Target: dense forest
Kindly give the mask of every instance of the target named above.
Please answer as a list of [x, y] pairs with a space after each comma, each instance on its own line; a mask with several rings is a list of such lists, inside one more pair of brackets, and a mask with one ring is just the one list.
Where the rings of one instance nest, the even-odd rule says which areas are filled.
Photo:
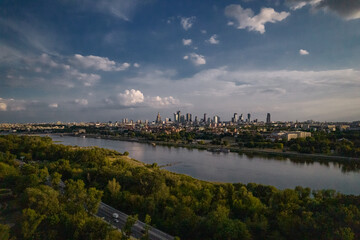
[[[108, 225], [92, 215], [97, 209], [100, 200], [128, 214], [137, 215], [141, 221], [150, 216], [152, 225], [172, 235], [185, 239], [302, 239], [346, 240], [360, 239], [360, 196], [344, 195], [331, 190], [312, 191], [308, 188], [298, 187], [294, 189], [279, 190], [274, 187], [250, 183], [246, 185], [240, 183], [236, 184], [211, 183], [194, 179], [185, 175], [172, 173], [161, 169], [155, 164], [144, 164], [115, 151], [97, 148], [83, 148], [54, 144], [50, 138], [8, 135], [0, 137], [0, 189], [6, 189], [13, 192], [12, 198], [4, 197], [0, 199], [2, 205], [8, 203], [8, 208], [0, 212], [0, 221], [6, 222], [2, 215], [13, 216], [15, 225], [10, 228], [0, 223], [0, 239], [56, 239], [127, 239], [126, 235], [121, 235], [112, 229]], [[67, 184], [64, 193], [59, 188], [60, 178]], [[22, 159], [29, 164], [22, 166], [14, 159]]]

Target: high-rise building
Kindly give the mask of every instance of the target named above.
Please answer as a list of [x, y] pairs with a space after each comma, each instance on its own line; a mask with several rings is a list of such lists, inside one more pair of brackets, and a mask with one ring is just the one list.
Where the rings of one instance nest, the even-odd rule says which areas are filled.
[[181, 122], [181, 111], [179, 111], [181, 110], [177, 111], [177, 122]]
[[185, 122], [185, 116], [184, 115], [180, 115], [180, 122], [183, 123]]
[[238, 114], [236, 113], [234, 113], [234, 115], [232, 119], [233, 124], [234, 123], [238, 122]]
[[188, 113], [186, 115], [186, 122], [191, 122], [192, 120], [192, 114]]
[[219, 116], [215, 115], [213, 119], [213, 120], [215, 124], [219, 123]]
[[204, 114], [204, 117], [203, 120], [205, 124], [207, 119], [207, 114], [205, 112]]
[[242, 123], [244, 121], [243, 114], [240, 114], [240, 117], [239, 119]]
[[161, 117], [159, 111], [156, 118], [156, 122], [155, 120], [156, 123], [161, 123]]
[[174, 121], [175, 123], [180, 121], [179, 120], [177, 113], [174, 113]]
[[248, 116], [247, 121], [250, 122], [251, 122], [251, 114], [249, 113], [246, 115]]
[[267, 123], [271, 123], [271, 117], [270, 113], [267, 113], [266, 122]]
[[198, 124], [198, 117], [196, 115], [194, 120], [196, 124], [197, 122]]

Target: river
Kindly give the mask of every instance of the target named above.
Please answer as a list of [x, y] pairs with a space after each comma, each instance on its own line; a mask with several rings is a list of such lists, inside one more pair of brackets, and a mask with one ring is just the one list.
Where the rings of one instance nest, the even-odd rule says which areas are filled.
[[204, 150], [158, 146], [155, 147], [149, 144], [101, 139], [72, 137], [68, 136], [61, 137], [56, 135], [51, 135], [53, 140], [65, 145], [90, 146], [97, 146], [103, 148], [112, 149], [121, 152], [128, 151], [130, 157], [149, 164], [154, 163], [159, 165], [174, 164], [163, 168], [170, 171], [188, 175], [198, 179], [215, 182], [244, 183], [248, 183], [252, 182], [267, 185], [272, 185], [280, 189], [291, 188], [298, 186], [309, 187], [312, 189], [333, 189], [346, 194], [360, 194], [360, 175], [359, 171], [344, 171], [343, 166], [335, 162], [329, 162], [325, 164], [320, 162], [290, 160], [289, 158], [281, 158], [269, 157], [258, 155], [253, 156], [235, 153], [214, 153]]

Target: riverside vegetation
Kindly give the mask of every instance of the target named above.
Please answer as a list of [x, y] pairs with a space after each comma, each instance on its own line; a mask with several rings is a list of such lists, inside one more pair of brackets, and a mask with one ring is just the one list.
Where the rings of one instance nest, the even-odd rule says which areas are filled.
[[[161, 169], [155, 164], [144, 164], [115, 151], [95, 147], [83, 148], [54, 144], [50, 137], [35, 137], [8, 135], [0, 137], [0, 189], [7, 193], [12, 192], [13, 196], [0, 199], [1, 206], [8, 206], [4, 209], [0, 209], [0, 239], [127, 239], [127, 234], [122, 235], [91, 214], [96, 212], [100, 200], [128, 214], [136, 215], [142, 220], [151, 218], [151, 225], [182, 239], [285, 239], [325, 239], [342, 240], [360, 239], [360, 196], [340, 194], [332, 190], [312, 191], [308, 188], [298, 187], [294, 189], [279, 190], [274, 187], [250, 183], [245, 185], [240, 183], [234, 184], [214, 183], [197, 180], [188, 176], [169, 172]], [[60, 178], [67, 183], [63, 194], [59, 188]], [[29, 164], [20, 167], [16, 159], [22, 159]], [[11, 228], [4, 224], [15, 223]]]

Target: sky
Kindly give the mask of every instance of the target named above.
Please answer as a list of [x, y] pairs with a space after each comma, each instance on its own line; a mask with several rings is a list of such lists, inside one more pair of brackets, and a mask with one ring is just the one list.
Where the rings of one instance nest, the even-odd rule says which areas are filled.
[[28, 122], [119, 121], [123, 118], [154, 121], [158, 112], [164, 117], [173, 118], [173, 113], [179, 110], [201, 118], [205, 112], [209, 116], [219, 115], [222, 120], [230, 120], [233, 113], [244, 114], [251, 113], [252, 117], [264, 121], [269, 111], [274, 121], [316, 120], [321, 121], [360, 121], [360, 0], [185, 0], [34, 0], [1, 0], [0, 5], [0, 122]]

